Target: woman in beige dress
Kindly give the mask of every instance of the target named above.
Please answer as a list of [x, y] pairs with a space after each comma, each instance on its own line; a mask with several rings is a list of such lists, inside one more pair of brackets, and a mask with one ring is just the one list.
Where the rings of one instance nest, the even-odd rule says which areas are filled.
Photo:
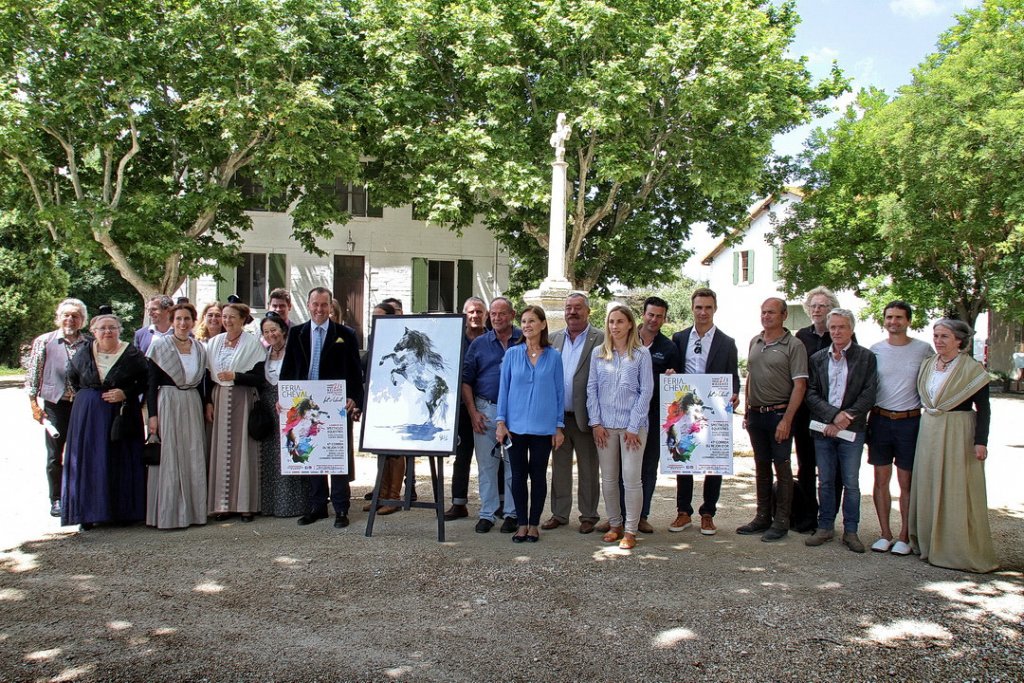
[[213, 386], [206, 409], [206, 418], [212, 425], [208, 487], [208, 511], [216, 520], [224, 519], [235, 513], [240, 513], [243, 522], [252, 522], [254, 514], [260, 511], [260, 452], [258, 443], [248, 433], [249, 415], [257, 399], [257, 388], [264, 383], [264, 367], [267, 351], [255, 336], [244, 331], [243, 326], [249, 313], [248, 306], [238, 303], [226, 304], [221, 311], [225, 332], [213, 338], [208, 345], [208, 367]]
[[933, 340], [937, 355], [924, 361], [918, 376], [918, 389], [924, 410], [921, 422], [914, 463], [909, 514], [910, 546], [932, 565], [975, 572], [990, 572], [997, 568], [989, 524], [984, 465], [986, 459], [990, 414], [987, 371], [967, 352], [974, 331], [963, 321], [943, 319], [933, 325]]

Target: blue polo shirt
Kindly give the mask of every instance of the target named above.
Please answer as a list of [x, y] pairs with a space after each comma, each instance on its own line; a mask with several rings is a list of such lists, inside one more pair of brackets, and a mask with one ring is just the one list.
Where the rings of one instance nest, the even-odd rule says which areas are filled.
[[[475, 398], [481, 398], [497, 404], [500, 385], [500, 369], [506, 350], [492, 330], [474, 340], [470, 345], [463, 362], [462, 382], [471, 386]], [[519, 328], [513, 327], [509, 345], [513, 344], [522, 334]]]

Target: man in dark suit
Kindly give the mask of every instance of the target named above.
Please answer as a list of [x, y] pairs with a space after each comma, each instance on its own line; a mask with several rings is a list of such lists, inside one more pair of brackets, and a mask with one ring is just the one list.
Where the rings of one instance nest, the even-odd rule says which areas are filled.
[[[673, 335], [672, 341], [676, 348], [680, 359], [677, 371], [688, 374], [732, 374], [734, 395], [729, 399], [734, 411], [738, 407], [740, 383], [738, 372], [738, 354], [735, 340], [721, 331], [714, 325], [714, 316], [717, 309], [717, 297], [715, 292], [708, 288], [699, 288], [691, 295], [691, 305], [695, 325]], [[702, 535], [714, 535], [717, 529], [713, 521], [722, 486], [722, 475], [704, 475], [703, 494], [703, 504], [699, 509]], [[677, 475], [677, 516], [668, 529], [673, 532], [683, 531], [691, 525], [694, 475]]]
[[[336, 513], [335, 528], [343, 528], [349, 525], [350, 488], [349, 483], [354, 477], [354, 450], [352, 430], [352, 420], [359, 417], [363, 400], [363, 386], [359, 358], [359, 346], [354, 332], [348, 327], [335, 323], [329, 319], [332, 295], [328, 288], [316, 287], [309, 292], [307, 304], [311, 320], [301, 325], [294, 325], [290, 328], [280, 375], [280, 380], [346, 380], [346, 407], [349, 418], [349, 474], [330, 476], [330, 499]], [[328, 476], [312, 476], [308, 512], [297, 520], [299, 525], [307, 525], [327, 517]]]
[[580, 533], [592, 533], [599, 519], [598, 504], [600, 497], [600, 475], [597, 452], [590, 426], [587, 408], [587, 388], [592, 350], [603, 342], [604, 334], [589, 325], [589, 299], [582, 292], [568, 295], [564, 305], [565, 329], [553, 333], [550, 338], [551, 343], [561, 354], [565, 387], [565, 415], [564, 442], [552, 453], [552, 470], [550, 491], [552, 515], [540, 528], [548, 530], [568, 524], [572, 506], [572, 468], [574, 451], [578, 470], [578, 507], [580, 514]]

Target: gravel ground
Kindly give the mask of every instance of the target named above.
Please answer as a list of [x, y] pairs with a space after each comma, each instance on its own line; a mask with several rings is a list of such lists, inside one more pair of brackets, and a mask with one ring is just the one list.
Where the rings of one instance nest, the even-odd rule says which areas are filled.
[[[543, 681], [702, 680], [747, 681], [885, 680], [1024, 681], [1024, 495], [1020, 491], [1024, 440], [1012, 426], [1024, 413], [1018, 398], [996, 398], [988, 480], [993, 532], [1003, 571], [982, 576], [932, 567], [915, 558], [851, 553], [836, 541], [811, 550], [797, 534], [771, 546], [733, 532], [753, 514], [751, 459], [738, 458], [738, 475], [726, 479], [714, 537], [665, 531], [674, 514], [674, 483], [667, 476], [659, 483], [652, 516], [656, 529], [630, 553], [603, 545], [598, 535], [579, 535], [574, 525], [545, 533], [537, 545], [513, 545], [508, 534], [474, 534], [472, 518], [447, 524], [447, 542], [436, 542], [436, 522], [426, 509], [378, 518], [373, 538], [364, 536], [366, 515], [356, 511], [350, 528], [336, 531], [327, 521], [299, 528], [293, 519], [258, 519], [252, 525], [229, 521], [181, 531], [160, 532], [140, 527], [72, 531], [47, 516], [41, 429], [30, 422], [21, 391], [3, 388], [0, 393], [8, 443], [0, 454], [3, 488], [0, 566], [0, 680], [53, 681], [93, 680], [304, 681], [366, 680], [463, 681]], [[862, 539], [870, 544], [878, 533], [870, 495], [870, 471], [862, 469]], [[368, 490], [372, 459], [359, 460], [355, 495]], [[419, 490], [424, 499], [429, 486], [421, 476]]]

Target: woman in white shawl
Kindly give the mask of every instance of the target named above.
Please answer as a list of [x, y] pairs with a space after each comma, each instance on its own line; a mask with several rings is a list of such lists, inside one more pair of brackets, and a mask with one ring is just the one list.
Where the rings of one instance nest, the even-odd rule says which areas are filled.
[[150, 411], [148, 426], [151, 435], [158, 435], [161, 441], [160, 465], [148, 467], [146, 524], [162, 529], [185, 528], [193, 524], [205, 524], [207, 520], [206, 442], [203, 423], [203, 401], [201, 390], [207, 370], [207, 354], [203, 345], [190, 335], [196, 321], [196, 310], [190, 303], [176, 305], [170, 309], [172, 324], [171, 334], [154, 337], [147, 353], [149, 372], [147, 401]]
[[243, 326], [249, 314], [249, 307], [238, 302], [223, 306], [222, 319], [225, 332], [213, 338], [208, 345], [208, 366], [213, 386], [206, 408], [206, 419], [212, 423], [208, 485], [208, 511], [218, 521], [239, 512], [243, 522], [252, 522], [254, 514], [260, 511], [260, 446], [248, 433], [249, 415], [257, 399], [257, 389], [264, 381], [264, 363], [268, 353], [254, 335], [245, 332]]
[[986, 459], [990, 417], [988, 372], [967, 353], [974, 331], [963, 321], [944, 319], [933, 324], [933, 337], [936, 355], [924, 361], [918, 374], [918, 390], [924, 410], [921, 421], [914, 462], [908, 521], [911, 547], [926, 561], [937, 566], [982, 573], [993, 571], [998, 567], [989, 526], [984, 464]]

